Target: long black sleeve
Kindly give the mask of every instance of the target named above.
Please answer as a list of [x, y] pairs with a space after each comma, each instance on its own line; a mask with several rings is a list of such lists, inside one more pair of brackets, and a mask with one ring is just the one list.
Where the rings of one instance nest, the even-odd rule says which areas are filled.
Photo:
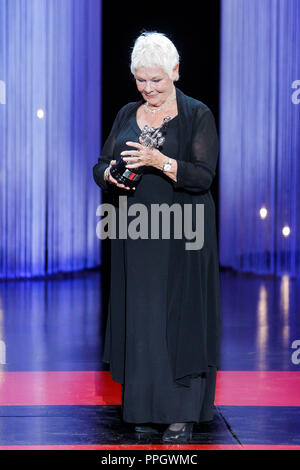
[[177, 182], [173, 181], [173, 188], [181, 188], [194, 193], [209, 189], [215, 175], [219, 151], [219, 142], [214, 117], [211, 111], [208, 109], [203, 112], [203, 108], [199, 108], [195, 117], [193, 128], [191, 147], [191, 161], [177, 160], [178, 167], [177, 174]]
[[102, 188], [107, 193], [113, 185], [104, 180], [104, 170], [108, 167], [110, 162], [113, 158], [114, 147], [116, 138], [122, 119], [125, 110], [128, 105], [124, 105], [119, 111], [115, 119], [109, 135], [106, 140], [103, 146], [101, 153], [101, 157], [98, 158], [98, 163], [94, 165], [93, 170], [93, 176], [95, 181], [98, 186]]

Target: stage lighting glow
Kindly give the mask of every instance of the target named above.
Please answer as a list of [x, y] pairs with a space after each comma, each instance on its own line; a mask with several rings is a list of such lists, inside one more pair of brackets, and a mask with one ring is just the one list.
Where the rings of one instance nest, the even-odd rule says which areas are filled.
[[267, 217], [268, 212], [266, 208], [264, 207], [263, 206], [260, 210], [260, 216], [263, 220], [264, 219]]
[[39, 119], [43, 119], [44, 118], [44, 114], [45, 114], [43, 109], [38, 109], [37, 114], [37, 116]]
[[288, 226], [284, 226], [282, 230], [282, 234], [286, 237], [290, 235], [290, 227]]

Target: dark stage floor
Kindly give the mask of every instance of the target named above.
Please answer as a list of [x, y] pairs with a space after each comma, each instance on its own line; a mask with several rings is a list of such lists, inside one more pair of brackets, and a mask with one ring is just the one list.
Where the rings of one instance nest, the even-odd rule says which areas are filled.
[[192, 442], [188, 445], [163, 446], [160, 435], [145, 438], [134, 433], [133, 425], [122, 422], [120, 410], [120, 385], [112, 381], [106, 365], [101, 360], [101, 354], [105, 320], [101, 314], [101, 274], [97, 271], [82, 273], [68, 279], [41, 281], [12, 281], [0, 283], [0, 449], [180, 449], [300, 449], [300, 356], [297, 352], [300, 348], [300, 281], [284, 277], [277, 279], [236, 274], [221, 270], [222, 330], [222, 367], [218, 372], [214, 421], [196, 426]]

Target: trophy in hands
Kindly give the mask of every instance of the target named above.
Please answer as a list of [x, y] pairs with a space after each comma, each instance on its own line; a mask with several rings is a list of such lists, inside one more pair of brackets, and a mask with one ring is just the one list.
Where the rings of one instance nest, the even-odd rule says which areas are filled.
[[[110, 172], [113, 177], [120, 183], [132, 188], [138, 183], [142, 176], [144, 167], [142, 166], [135, 168], [130, 169], [126, 168], [127, 161], [126, 163], [122, 157], [120, 157], [116, 164], [110, 168]], [[163, 119], [163, 123], [158, 128], [150, 127], [147, 124], [143, 129], [140, 137], [144, 146], [148, 148], [158, 148], [164, 144], [165, 138], [162, 134], [162, 129], [165, 124], [172, 118], [168, 115]]]

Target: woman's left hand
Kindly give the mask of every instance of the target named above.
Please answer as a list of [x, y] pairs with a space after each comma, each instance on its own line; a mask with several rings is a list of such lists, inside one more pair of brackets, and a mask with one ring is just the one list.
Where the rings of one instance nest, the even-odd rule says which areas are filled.
[[161, 169], [163, 165], [167, 159], [158, 149], [145, 147], [141, 143], [128, 141], [126, 145], [136, 148], [138, 150], [130, 150], [121, 152], [120, 156], [121, 155], [124, 161], [128, 162], [126, 166], [128, 168], [136, 168], [142, 166], [152, 166]]

